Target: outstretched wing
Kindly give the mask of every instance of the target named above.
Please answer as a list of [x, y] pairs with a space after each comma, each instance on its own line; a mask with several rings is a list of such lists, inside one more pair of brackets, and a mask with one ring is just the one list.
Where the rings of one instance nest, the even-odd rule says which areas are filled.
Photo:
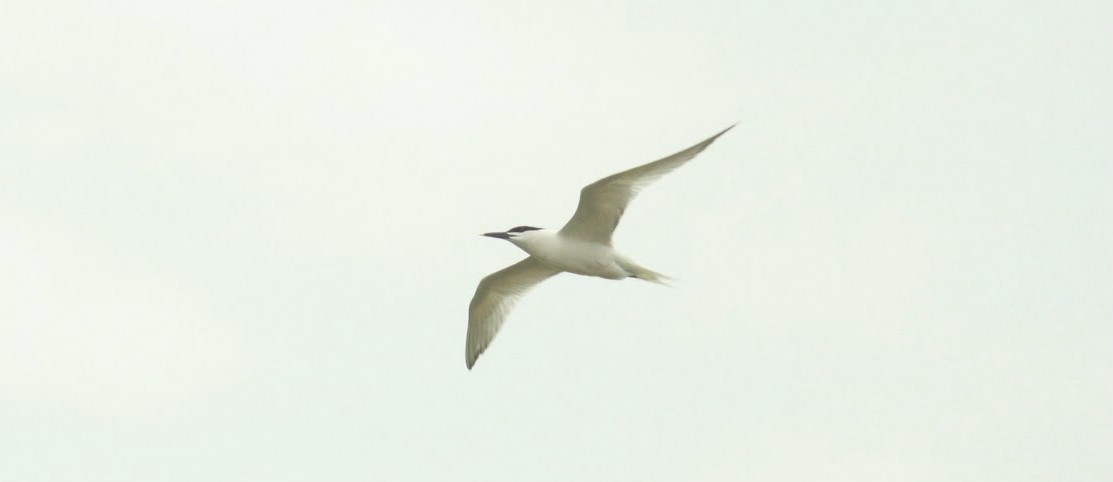
[[506, 317], [519, 298], [539, 283], [561, 272], [561, 270], [542, 263], [531, 256], [521, 261], [485, 277], [478, 286], [469, 307], [469, 319], [465, 351], [467, 368], [471, 369], [480, 354], [484, 352], [494, 338]]
[[612, 235], [629, 202], [634, 198], [641, 189], [692, 159], [706, 148], [720, 136], [735, 126], [732, 126], [693, 146], [669, 156], [601, 179], [585, 187], [581, 191], [578, 207], [573, 216], [560, 231], [562, 235], [588, 241], [610, 245]]

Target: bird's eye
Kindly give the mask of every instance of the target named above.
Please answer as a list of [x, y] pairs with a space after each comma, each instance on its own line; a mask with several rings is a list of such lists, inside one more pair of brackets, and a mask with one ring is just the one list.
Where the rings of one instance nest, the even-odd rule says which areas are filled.
[[539, 228], [528, 226], [518, 226], [508, 230], [508, 232], [513, 233], [519, 233], [527, 231], [536, 230], [540, 229]]

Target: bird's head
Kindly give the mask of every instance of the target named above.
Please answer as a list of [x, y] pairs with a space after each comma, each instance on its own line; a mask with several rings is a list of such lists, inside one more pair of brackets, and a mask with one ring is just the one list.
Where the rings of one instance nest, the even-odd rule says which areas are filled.
[[484, 233], [482, 236], [508, 240], [516, 244], [519, 242], [527, 241], [532, 237], [538, 235], [544, 229], [530, 226], [518, 226], [503, 232], [496, 232]]

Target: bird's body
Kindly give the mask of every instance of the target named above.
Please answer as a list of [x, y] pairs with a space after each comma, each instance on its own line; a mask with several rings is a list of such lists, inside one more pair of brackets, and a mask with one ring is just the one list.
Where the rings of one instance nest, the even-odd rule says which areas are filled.
[[665, 276], [640, 266], [616, 251], [611, 244], [612, 234], [628, 204], [637, 194], [640, 189], [695, 157], [730, 127], [702, 142], [670, 156], [599, 180], [582, 189], [576, 212], [563, 228], [557, 231], [527, 226], [519, 226], [504, 232], [485, 233], [486, 236], [508, 240], [531, 256], [486, 277], [478, 285], [469, 308], [469, 323], [465, 350], [467, 368], [471, 368], [494, 337], [515, 302], [530, 289], [551, 276], [564, 272], [615, 280], [634, 278], [662, 284]]
[[529, 231], [529, 235], [512, 238], [511, 242], [538, 260], [566, 272], [615, 280], [624, 279], [635, 275], [638, 267], [610, 246], [563, 235], [558, 231], [539, 229]]

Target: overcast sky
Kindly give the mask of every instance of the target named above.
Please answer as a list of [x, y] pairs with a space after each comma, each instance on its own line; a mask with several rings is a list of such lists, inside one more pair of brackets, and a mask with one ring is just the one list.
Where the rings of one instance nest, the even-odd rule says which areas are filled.
[[[592, 2], [588, 1], [90, 2], [10, 1], [0, 16], [0, 481], [609, 481], [746, 480], [779, 481], [1093, 481], [1113, 479], [1113, 53], [1110, 2]], [[523, 224], [559, 228], [574, 209], [579, 188], [599, 177], [676, 152], [735, 122], [740, 124], [692, 162], [642, 192], [620, 224], [615, 244], [637, 262], [678, 279], [673, 287], [560, 275], [525, 297], [473, 372], [464, 368], [465, 311], [478, 279], [525, 256], [512, 245], [476, 235]]]

